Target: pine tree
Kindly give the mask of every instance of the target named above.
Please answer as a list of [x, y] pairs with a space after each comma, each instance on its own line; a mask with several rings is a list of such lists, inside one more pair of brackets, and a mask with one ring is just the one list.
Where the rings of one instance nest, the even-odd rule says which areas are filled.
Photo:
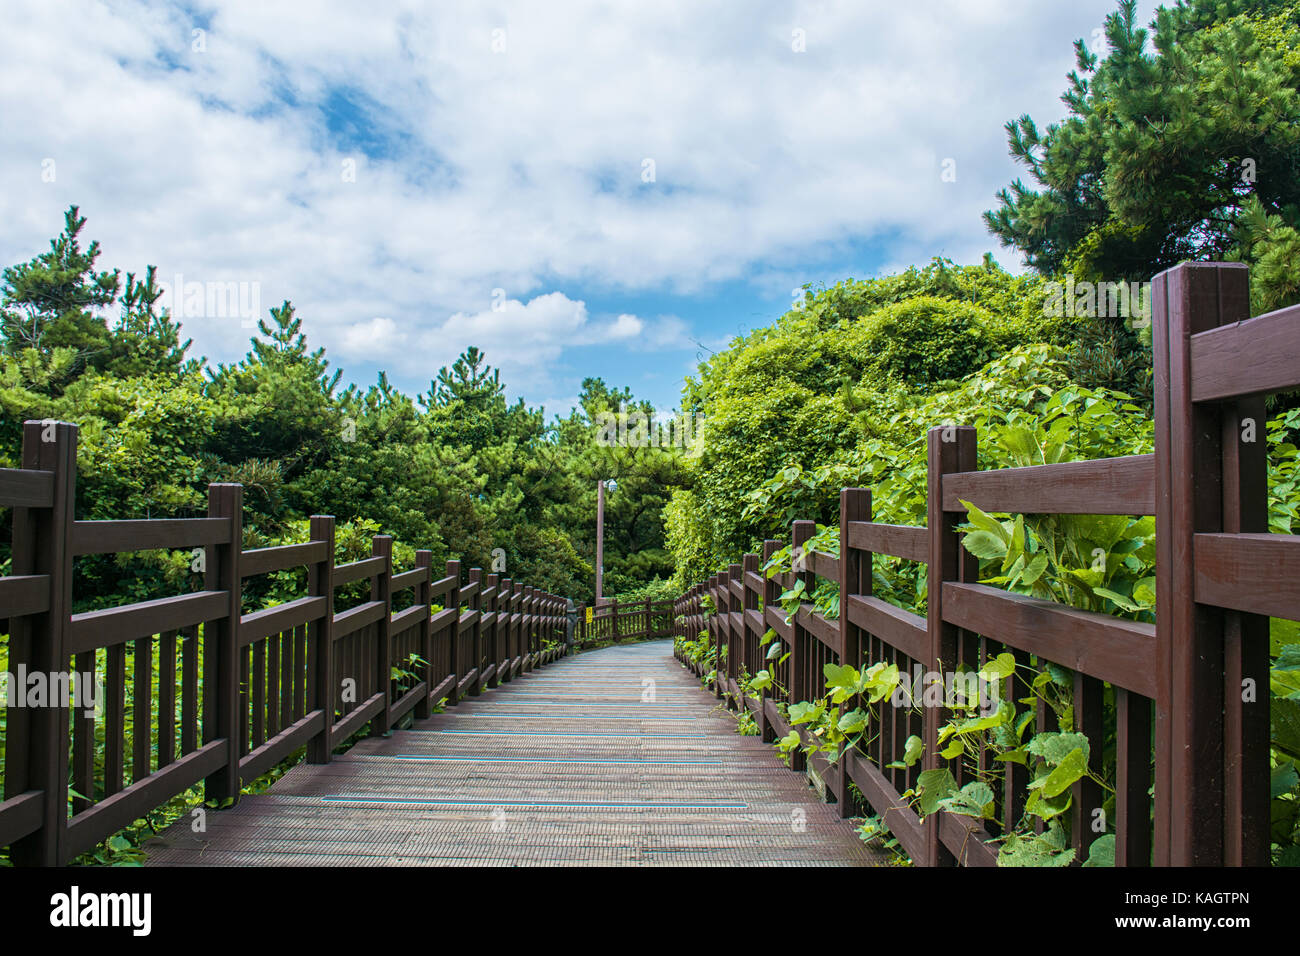
[[1019, 249], [1031, 266], [1046, 274], [1069, 270], [1080, 280], [1142, 280], [1185, 259], [1254, 258], [1240, 245], [1237, 225], [1251, 196], [1288, 226], [1300, 222], [1300, 4], [1292, 0], [1191, 0], [1158, 12], [1152, 33], [1137, 26], [1135, 0], [1123, 0], [1104, 25], [1110, 53], [1103, 59], [1076, 40], [1076, 67], [1063, 98], [1071, 115], [1042, 132], [1028, 115], [1006, 124], [1011, 153], [1027, 170], [1034, 186], [1018, 179], [998, 193], [999, 207], [984, 214], [987, 226], [1006, 245]]
[[47, 358], [58, 348], [76, 349], [78, 371], [88, 366], [103, 367], [112, 355], [112, 337], [105, 318], [96, 311], [114, 303], [119, 287], [119, 272], [95, 272], [95, 263], [101, 251], [97, 241], [82, 250], [79, 236], [86, 222], [74, 205], [65, 214], [65, 230], [50, 242], [50, 251], [21, 264], [4, 269], [0, 297], [0, 336], [5, 354], [16, 356], [31, 348]]

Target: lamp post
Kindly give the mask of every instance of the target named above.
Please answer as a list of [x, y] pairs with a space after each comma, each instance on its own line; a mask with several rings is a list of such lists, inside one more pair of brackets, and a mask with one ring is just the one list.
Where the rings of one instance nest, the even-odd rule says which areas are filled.
[[[598, 497], [597, 502], [596, 561], [595, 605], [603, 604], [603, 567], [605, 492], [606, 481], [602, 479], [597, 482]], [[611, 493], [617, 489], [617, 482], [611, 478], [608, 482]]]

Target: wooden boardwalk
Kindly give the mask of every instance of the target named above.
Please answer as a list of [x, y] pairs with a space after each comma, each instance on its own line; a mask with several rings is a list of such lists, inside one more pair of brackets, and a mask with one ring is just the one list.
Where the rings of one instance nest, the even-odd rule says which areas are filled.
[[387, 737], [367, 739], [325, 766], [297, 765], [263, 795], [245, 796], [234, 810], [207, 813], [207, 833], [195, 834], [185, 817], [147, 845], [149, 865], [883, 865], [884, 859], [865, 847], [833, 807], [822, 803], [801, 774], [789, 772], [758, 737], [736, 735], [734, 721], [673, 657], [671, 641], [656, 641], [599, 650], [556, 662]]

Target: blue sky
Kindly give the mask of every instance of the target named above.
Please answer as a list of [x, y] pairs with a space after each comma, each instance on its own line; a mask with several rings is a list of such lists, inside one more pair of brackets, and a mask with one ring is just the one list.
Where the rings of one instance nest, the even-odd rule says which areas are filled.
[[[564, 413], [590, 374], [671, 410], [697, 358], [784, 312], [796, 287], [888, 273], [941, 255], [972, 263], [988, 251], [1016, 272], [1022, 264], [986, 234], [979, 215], [1020, 171], [1007, 156], [1002, 124], [1026, 111], [1042, 124], [1058, 119], [1076, 37], [1104, 53], [1098, 32], [1113, 0], [931, 0], [914, 4], [700, 0], [648, 4], [485, 2], [314, 3], [310, 17], [295, 5], [239, 0], [199, 4], [19, 0], [6, 4], [7, 31], [0, 35], [0, 105], [6, 133], [0, 153], [0, 263], [20, 262], [43, 250], [69, 204], [79, 204], [107, 266], [138, 272], [155, 263], [161, 280], [199, 289], [190, 307], [173, 300], [197, 353], [228, 362], [247, 351], [248, 321], [222, 308], [221, 289], [236, 288], [261, 311], [291, 298], [312, 344], [324, 346], [347, 380], [369, 385], [379, 368], [413, 394], [471, 344], [500, 366], [510, 395]], [[955, 163], [955, 181], [941, 179], [945, 160]]]

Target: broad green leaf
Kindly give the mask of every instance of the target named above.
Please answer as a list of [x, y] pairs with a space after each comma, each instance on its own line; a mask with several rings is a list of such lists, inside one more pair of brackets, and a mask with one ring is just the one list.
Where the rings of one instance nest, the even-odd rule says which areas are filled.
[[939, 807], [939, 802], [957, 791], [956, 781], [948, 768], [938, 768], [922, 772], [918, 777], [917, 782], [920, 809], [923, 816], [935, 812]]
[[1027, 749], [1031, 754], [1041, 757], [1052, 765], [1058, 765], [1076, 749], [1082, 750], [1086, 758], [1090, 753], [1090, 744], [1086, 735], [1077, 733], [1062, 733], [1044, 732], [1035, 735], [1028, 743]]
[[961, 504], [966, 508], [969, 522], [978, 529], [988, 532], [997, 538], [1004, 546], [1009, 542], [1010, 536], [1001, 522], [987, 514], [970, 502], [959, 499]]
[[987, 661], [978, 673], [980, 678], [985, 681], [997, 681], [1005, 679], [1014, 673], [1016, 664], [1014, 656], [1010, 653], [1004, 652], [996, 656], [993, 660]]
[[1071, 751], [1047, 776], [1037, 779], [1029, 784], [1029, 789], [1040, 789], [1044, 797], [1050, 798], [1058, 796], [1085, 775], [1087, 768], [1087, 757], [1082, 748]]
[[827, 688], [853, 688], [857, 683], [859, 674], [856, 669], [848, 665], [839, 665], [832, 663], [827, 663], [824, 667]]
[[869, 714], [861, 708], [856, 708], [842, 715], [837, 724], [837, 729], [841, 732], [847, 734], [861, 733], [867, 725]]
[[1107, 833], [1101, 836], [1093, 842], [1090, 848], [1088, 859], [1081, 865], [1085, 867], [1115, 867], [1116, 835]]
[[962, 539], [962, 544], [968, 552], [983, 560], [993, 560], [1003, 558], [1007, 552], [1007, 545], [990, 532], [978, 530], [966, 534]]

